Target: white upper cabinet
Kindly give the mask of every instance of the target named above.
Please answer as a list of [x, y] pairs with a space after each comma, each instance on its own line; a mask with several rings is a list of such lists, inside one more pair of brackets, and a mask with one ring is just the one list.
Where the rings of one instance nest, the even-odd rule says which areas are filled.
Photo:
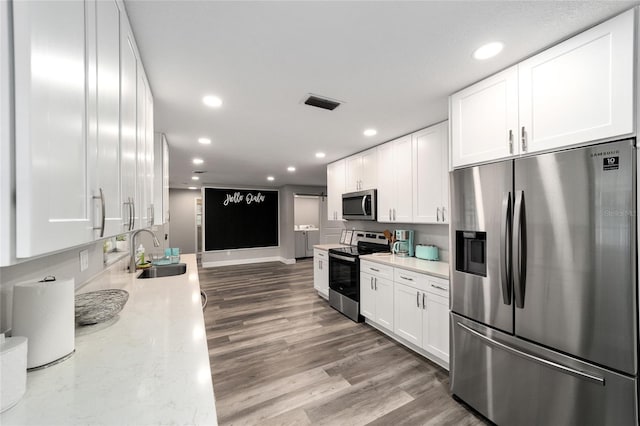
[[631, 10], [578, 35], [519, 64], [519, 86], [520, 152], [532, 152], [552, 149], [626, 134], [633, 133], [634, 67], [634, 11]]
[[353, 192], [370, 189], [375, 189], [377, 185], [377, 152], [374, 148], [346, 159], [346, 188], [345, 192]]
[[155, 177], [154, 158], [154, 139], [153, 118], [154, 114], [153, 109], [153, 98], [147, 81], [146, 100], [145, 131], [145, 163], [146, 167], [145, 184], [145, 193], [147, 197], [146, 212], [147, 210], [147, 225], [153, 225], [155, 222], [155, 202], [154, 183]]
[[13, 2], [15, 71], [16, 191], [16, 257], [29, 257], [89, 242], [93, 239], [93, 223], [91, 215], [92, 194], [88, 186], [87, 175], [90, 169], [86, 140], [87, 134], [85, 28], [85, 2]]
[[137, 66], [133, 40], [130, 32], [126, 23], [126, 18], [122, 17], [121, 22], [122, 29], [121, 36], [121, 85], [120, 89], [121, 103], [121, 118], [120, 125], [121, 145], [120, 160], [122, 201], [121, 199], [123, 221], [122, 232], [133, 230], [134, 225], [134, 214], [136, 190], [136, 121], [137, 113], [136, 104]]
[[88, 50], [90, 56], [88, 84], [90, 94], [88, 102], [90, 134], [88, 140], [88, 144], [96, 154], [96, 160], [94, 168], [94, 179], [91, 187], [94, 200], [95, 238], [114, 236], [122, 232], [123, 211], [121, 205], [122, 198], [120, 176], [120, 135], [119, 131], [120, 117], [120, 13], [116, 1], [96, 1], [87, 3], [91, 11], [90, 16], [95, 16], [94, 25], [89, 25]]
[[630, 10], [534, 56], [508, 69], [450, 96], [451, 143], [451, 164], [453, 168], [535, 152], [546, 151], [631, 134], [634, 130], [634, 10]]
[[386, 143], [377, 147], [379, 167], [378, 172], [377, 204], [377, 218], [378, 222], [391, 222], [393, 218], [392, 210], [395, 200], [394, 194], [395, 186], [394, 168], [392, 167], [393, 147], [392, 143]]
[[156, 133], [154, 139], [154, 224], [163, 224], [168, 222], [169, 218], [169, 204], [168, 196], [169, 186], [168, 165], [169, 161], [168, 144], [164, 134]]
[[3, 1], [0, 5], [0, 236], [0, 266], [10, 265], [15, 257], [15, 208], [13, 195], [14, 191], [14, 169], [13, 152], [14, 142], [13, 121], [14, 123], [12, 88], [12, 64], [11, 59], [10, 6], [9, 2]]
[[456, 167], [491, 160], [508, 157], [516, 152], [515, 140], [518, 133], [518, 78], [517, 67], [514, 66], [467, 88], [451, 96], [450, 101], [451, 143], [452, 166]]
[[342, 220], [342, 195], [345, 191], [345, 185], [346, 171], [345, 160], [340, 160], [327, 165], [327, 190], [328, 196], [327, 198], [328, 220]]
[[412, 222], [412, 140], [411, 135], [407, 135], [377, 147], [378, 159], [378, 214], [378, 222]]
[[412, 134], [413, 164], [413, 223], [448, 223], [448, 193], [449, 189], [448, 172], [448, 122], [444, 122]]
[[146, 155], [146, 114], [147, 102], [146, 97], [147, 85], [141, 65], [138, 62], [138, 74], [136, 96], [137, 101], [136, 142], [136, 191], [134, 217], [134, 229], [145, 228], [148, 224], [148, 217], [146, 183], [147, 166]]
[[151, 224], [153, 216], [154, 155], [153, 138], [153, 100], [125, 12], [119, 0], [85, 0], [81, 1], [47, 2], [20, 1], [0, 3], [0, 153], [2, 192], [0, 199], [0, 229], [4, 237], [0, 246], [0, 266], [10, 265], [21, 260], [82, 245]]

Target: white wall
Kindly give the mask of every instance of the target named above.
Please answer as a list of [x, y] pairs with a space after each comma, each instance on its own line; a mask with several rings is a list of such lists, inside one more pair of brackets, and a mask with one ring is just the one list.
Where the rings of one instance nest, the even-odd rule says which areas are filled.
[[[202, 263], [204, 267], [220, 266], [225, 264], [248, 263], [259, 261], [281, 261], [289, 263], [295, 263], [295, 242], [294, 227], [295, 221], [294, 194], [298, 193], [315, 194], [326, 193], [326, 187], [287, 185], [279, 188], [279, 246], [275, 247], [248, 249], [226, 250], [204, 252], [202, 256]], [[170, 204], [171, 216], [171, 238], [174, 242], [175, 231], [174, 222], [180, 219], [173, 210], [174, 205]], [[243, 189], [262, 189], [264, 188], [237, 186]], [[323, 231], [321, 226], [320, 235], [320, 241], [322, 241]]]
[[167, 232], [169, 236], [169, 245], [172, 247], [178, 247], [182, 253], [194, 253], [196, 245], [195, 222], [195, 200], [203, 195], [200, 191], [191, 190], [185, 189], [169, 189], [169, 203], [170, 219]]
[[439, 247], [440, 260], [448, 262], [450, 257], [449, 248], [449, 225], [423, 224], [382, 223], [371, 221], [344, 221], [345, 228], [350, 229], [376, 231], [382, 232], [386, 229], [392, 232], [397, 229], [415, 230], [414, 234], [415, 244], [431, 244]]
[[[59, 279], [66, 279], [73, 278], [75, 282], [75, 287], [78, 288], [88, 280], [103, 271], [104, 267], [103, 252], [103, 241], [98, 241], [55, 254], [24, 262], [16, 265], [0, 268], [0, 332], [7, 331], [11, 326], [13, 291], [14, 285], [20, 282], [41, 280], [46, 276], [52, 275]], [[89, 258], [89, 266], [87, 270], [80, 272], [80, 250], [88, 250]]]

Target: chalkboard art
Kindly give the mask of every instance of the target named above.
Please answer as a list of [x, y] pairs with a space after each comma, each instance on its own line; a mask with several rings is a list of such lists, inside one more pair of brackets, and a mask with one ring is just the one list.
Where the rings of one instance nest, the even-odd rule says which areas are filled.
[[204, 242], [206, 251], [249, 248], [272, 247], [279, 246], [279, 214], [278, 191], [225, 189], [219, 188], [205, 188], [204, 195], [205, 238]]

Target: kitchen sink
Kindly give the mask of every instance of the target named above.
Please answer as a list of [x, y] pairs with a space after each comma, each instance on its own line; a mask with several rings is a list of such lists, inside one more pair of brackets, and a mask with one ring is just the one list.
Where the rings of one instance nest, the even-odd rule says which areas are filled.
[[180, 275], [186, 272], [186, 263], [177, 263], [179, 264], [174, 264], [158, 266], [153, 266], [149, 268], [143, 270], [136, 278], [156, 278], [163, 277]]

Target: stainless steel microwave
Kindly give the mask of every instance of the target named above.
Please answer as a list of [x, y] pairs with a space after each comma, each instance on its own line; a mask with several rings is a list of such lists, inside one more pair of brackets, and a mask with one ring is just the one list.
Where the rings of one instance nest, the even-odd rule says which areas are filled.
[[377, 202], [376, 197], [377, 191], [373, 189], [348, 193], [344, 193], [342, 196], [342, 215], [344, 219], [351, 220], [376, 220], [376, 208]]

